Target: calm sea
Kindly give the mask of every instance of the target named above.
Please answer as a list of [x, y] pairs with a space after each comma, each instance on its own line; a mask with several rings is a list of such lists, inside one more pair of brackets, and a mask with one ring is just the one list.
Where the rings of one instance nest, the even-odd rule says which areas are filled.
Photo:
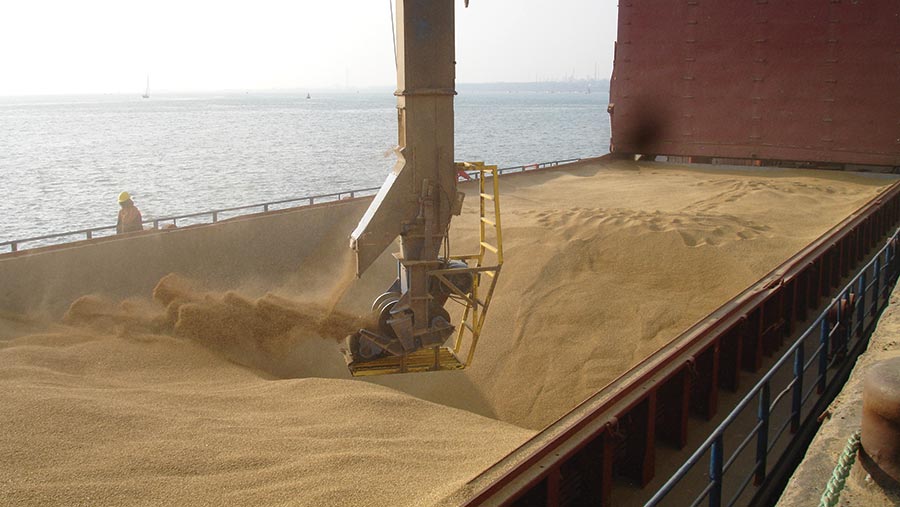
[[[119, 191], [131, 191], [145, 219], [380, 185], [394, 162], [392, 148], [396, 143], [396, 101], [391, 92], [304, 95], [278, 94], [253, 94], [133, 97], [117, 96], [0, 98], [0, 241], [114, 224], [118, 208], [116, 200]], [[502, 167], [607, 153], [610, 136], [606, 94], [469, 92], [456, 98], [456, 160], [482, 160]]]

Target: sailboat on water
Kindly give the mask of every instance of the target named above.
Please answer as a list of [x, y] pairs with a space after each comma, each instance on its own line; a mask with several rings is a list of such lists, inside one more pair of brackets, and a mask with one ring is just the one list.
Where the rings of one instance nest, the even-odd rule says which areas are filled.
[[144, 93], [142, 96], [142, 98], [147, 99], [149, 98], [149, 73], [147, 76], [146, 84], [146, 88]]

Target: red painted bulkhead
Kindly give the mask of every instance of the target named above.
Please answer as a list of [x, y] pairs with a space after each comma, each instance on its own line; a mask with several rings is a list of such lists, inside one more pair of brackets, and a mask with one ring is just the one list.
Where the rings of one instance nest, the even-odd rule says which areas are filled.
[[893, 0], [747, 0], [742, 2], [697, 0], [622, 0], [619, 5], [618, 38], [610, 93], [613, 153], [822, 162], [826, 163], [900, 166], [900, 2]]

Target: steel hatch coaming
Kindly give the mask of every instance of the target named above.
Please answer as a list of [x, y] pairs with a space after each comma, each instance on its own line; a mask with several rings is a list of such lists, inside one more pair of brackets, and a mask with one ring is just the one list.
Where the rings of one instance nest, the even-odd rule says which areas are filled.
[[675, 3], [658, 0], [620, 3], [618, 40], [610, 92], [613, 152], [805, 161], [900, 166], [900, 40], [900, 5], [895, 2], [758, 2], [722, 3], [690, 1]]

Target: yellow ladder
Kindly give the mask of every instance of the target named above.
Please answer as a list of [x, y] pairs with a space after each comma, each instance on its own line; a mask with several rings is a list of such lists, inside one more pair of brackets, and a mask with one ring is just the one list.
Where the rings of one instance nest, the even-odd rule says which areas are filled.
[[[469, 343], [464, 367], [471, 363], [494, 291], [498, 275], [503, 262], [503, 253], [500, 208], [499, 173], [497, 165], [486, 165], [482, 162], [457, 163], [457, 170], [477, 171], [479, 186], [479, 254], [454, 256], [450, 258], [467, 261], [475, 261], [474, 280], [471, 297], [465, 297], [466, 305], [462, 318], [457, 330], [457, 335], [453, 349], [454, 355], [459, 356], [465, 343]], [[487, 276], [490, 280], [485, 291], [483, 276]]]

